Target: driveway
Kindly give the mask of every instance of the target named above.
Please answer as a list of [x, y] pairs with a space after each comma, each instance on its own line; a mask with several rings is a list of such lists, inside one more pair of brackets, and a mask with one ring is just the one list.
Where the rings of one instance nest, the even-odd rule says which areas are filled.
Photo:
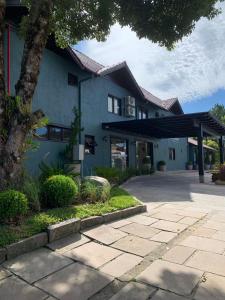
[[147, 203], [148, 207], [148, 212], [96, 227], [84, 230], [78, 233], [52, 243], [44, 247], [16, 258], [3, 264], [0, 268], [0, 300], [51, 300], [55, 299], [66, 300], [182, 300], [225, 300], [225, 210], [224, 187], [216, 187], [209, 182], [203, 185], [198, 184], [196, 173], [178, 172], [168, 174], [156, 174], [152, 176], [134, 178], [124, 185], [127, 189]]

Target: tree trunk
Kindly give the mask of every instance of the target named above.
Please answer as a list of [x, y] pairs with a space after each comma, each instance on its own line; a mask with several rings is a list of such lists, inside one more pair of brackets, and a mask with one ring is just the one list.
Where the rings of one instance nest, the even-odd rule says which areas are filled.
[[3, 120], [4, 126], [7, 130], [6, 137], [1, 146], [2, 150], [0, 154], [0, 188], [4, 188], [8, 185], [15, 182], [20, 175], [22, 160], [27, 148], [26, 140], [31, 131], [32, 127], [45, 115], [39, 111], [32, 114], [32, 99], [38, 80], [41, 61], [48, 37], [51, 15], [53, 8], [53, 0], [41, 0], [37, 1], [33, 0], [28, 18], [28, 22], [21, 67], [20, 77], [15, 87], [15, 97], [7, 97], [7, 103], [4, 108], [4, 115]]

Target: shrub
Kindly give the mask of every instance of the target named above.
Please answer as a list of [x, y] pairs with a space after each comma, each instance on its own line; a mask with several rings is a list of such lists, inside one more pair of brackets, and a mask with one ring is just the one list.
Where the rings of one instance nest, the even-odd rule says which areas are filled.
[[27, 176], [22, 184], [22, 186], [20, 189], [20, 191], [24, 193], [26, 196], [28, 200], [28, 204], [30, 209], [34, 211], [40, 211], [40, 186], [38, 181], [32, 178]]
[[116, 183], [118, 180], [121, 172], [120, 170], [116, 168], [104, 167], [96, 167], [95, 170], [97, 176], [105, 178], [111, 183]]
[[18, 221], [21, 217], [22, 216], [26, 214], [28, 210], [28, 201], [26, 197], [23, 193], [13, 190], [8, 190], [6, 191], [0, 192], [0, 220], [3, 221]]
[[157, 165], [158, 167], [163, 166], [167, 165], [166, 164], [166, 162], [162, 160], [163, 161], [159, 161]]
[[221, 181], [225, 181], [225, 165], [221, 165], [221, 166], [219, 170], [219, 178]]
[[86, 202], [93, 203], [97, 202], [99, 201], [104, 202], [109, 199], [110, 193], [110, 187], [106, 185], [104, 186], [103, 184], [102, 186], [91, 180], [84, 180], [81, 185], [80, 194], [81, 200]]
[[47, 207], [51, 208], [67, 206], [71, 204], [78, 193], [78, 188], [76, 184], [73, 180], [73, 179], [67, 176], [61, 175], [54, 175], [47, 179], [42, 186], [42, 192], [44, 204]]
[[74, 173], [71, 167], [63, 167], [65, 166], [60, 163], [54, 164], [46, 164], [45, 162], [41, 162], [39, 165], [40, 171], [41, 169], [41, 174], [39, 177], [39, 179], [40, 183], [44, 183], [46, 179], [47, 179], [52, 176], [57, 175], [63, 175], [68, 176], [72, 178], [74, 178], [79, 175], [78, 173]]

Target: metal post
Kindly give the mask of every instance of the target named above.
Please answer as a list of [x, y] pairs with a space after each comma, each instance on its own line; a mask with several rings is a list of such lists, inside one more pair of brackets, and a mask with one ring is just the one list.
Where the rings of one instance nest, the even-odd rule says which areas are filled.
[[199, 175], [199, 181], [200, 183], [204, 183], [204, 161], [203, 144], [203, 133], [202, 126], [200, 123], [199, 127], [198, 140], [198, 159]]
[[224, 148], [223, 141], [223, 137], [221, 136], [219, 140], [219, 144], [220, 158], [220, 164], [224, 164]]

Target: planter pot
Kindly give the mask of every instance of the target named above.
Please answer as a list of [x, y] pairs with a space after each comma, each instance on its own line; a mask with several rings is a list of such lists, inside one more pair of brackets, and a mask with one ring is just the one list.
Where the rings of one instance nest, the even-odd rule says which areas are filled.
[[73, 164], [65, 164], [65, 168], [66, 167], [70, 169], [75, 173], [80, 173], [81, 169], [81, 164], [80, 163], [76, 164], [75, 163]]
[[159, 166], [159, 171], [165, 172], [166, 170], [166, 165], [163, 165]]
[[215, 182], [216, 185], [225, 185], [225, 181], [217, 180]]
[[210, 165], [209, 164], [205, 164], [205, 170], [210, 170]]
[[151, 164], [143, 164], [143, 166], [145, 169], [149, 169], [150, 171], [151, 167]]
[[187, 170], [193, 170], [193, 165], [187, 165]]

